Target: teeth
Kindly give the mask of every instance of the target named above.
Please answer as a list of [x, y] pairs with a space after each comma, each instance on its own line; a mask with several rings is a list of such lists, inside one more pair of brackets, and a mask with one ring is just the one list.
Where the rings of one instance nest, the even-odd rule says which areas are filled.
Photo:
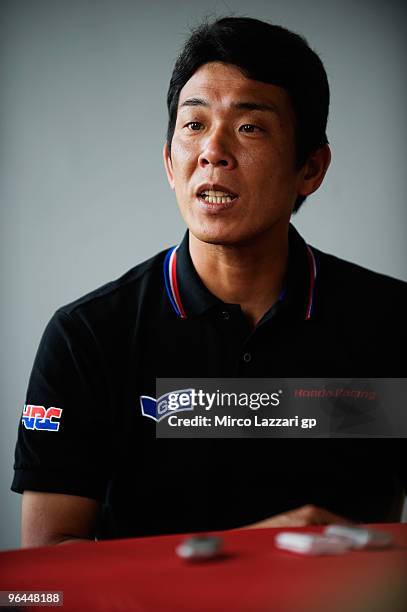
[[209, 190], [205, 190], [199, 195], [208, 203], [218, 204], [231, 202], [235, 198], [232, 195], [227, 193], [228, 192]]
[[213, 197], [233, 197], [229, 193], [221, 191], [206, 190], [202, 192], [202, 195], [207, 195]]
[[230, 196], [222, 197], [215, 197], [203, 195], [203, 199], [208, 203], [212, 203], [217, 204], [230, 202], [234, 199]]

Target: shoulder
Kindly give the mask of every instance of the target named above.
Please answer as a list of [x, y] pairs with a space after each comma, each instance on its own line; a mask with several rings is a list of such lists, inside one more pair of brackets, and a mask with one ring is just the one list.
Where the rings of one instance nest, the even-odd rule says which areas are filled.
[[407, 304], [407, 282], [366, 268], [357, 264], [350, 262], [312, 247], [317, 263], [317, 281], [319, 285], [319, 289], [326, 300], [334, 301], [337, 305], [343, 305], [345, 311], [350, 307], [354, 312], [361, 308], [377, 315], [382, 312], [405, 312]]
[[369, 269], [327, 253], [320, 251], [314, 247], [312, 247], [313, 252], [315, 253], [322, 272], [329, 276], [325, 280], [335, 285], [338, 281], [351, 283], [357, 286], [365, 287], [371, 286], [376, 288], [381, 287], [394, 291], [407, 292], [407, 282]]
[[80, 318], [88, 313], [110, 313], [116, 310], [123, 310], [127, 303], [134, 310], [143, 300], [149, 292], [149, 288], [163, 286], [163, 262], [168, 248], [155, 255], [132, 268], [118, 278], [99, 287], [71, 302], [60, 307], [56, 312], [56, 317], [69, 318]]

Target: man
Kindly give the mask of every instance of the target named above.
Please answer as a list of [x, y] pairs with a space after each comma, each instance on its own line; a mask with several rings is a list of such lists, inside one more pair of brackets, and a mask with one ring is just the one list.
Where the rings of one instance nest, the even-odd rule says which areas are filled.
[[92, 539], [263, 526], [284, 526], [353, 521], [399, 521], [407, 479], [398, 440], [334, 439], [155, 439], [155, 423], [140, 412], [139, 397], [155, 395], [155, 379], [161, 377], [402, 377], [405, 328], [400, 327], [406, 307], [406, 284], [366, 270], [309, 247], [290, 223], [291, 216], [322, 183], [331, 159], [325, 131], [330, 92], [322, 63], [302, 38], [282, 28], [249, 18], [227, 18], [203, 25], [191, 35], [175, 65], [168, 93], [169, 125], [163, 154], [166, 171], [188, 229], [179, 247], [165, 251], [129, 271], [123, 277], [56, 311], [43, 336], [32, 372], [17, 444], [13, 490], [23, 493], [22, 544], [28, 546]]

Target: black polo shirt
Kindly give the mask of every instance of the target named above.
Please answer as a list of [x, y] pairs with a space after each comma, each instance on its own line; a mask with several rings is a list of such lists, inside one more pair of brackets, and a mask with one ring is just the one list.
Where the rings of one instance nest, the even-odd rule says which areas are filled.
[[188, 231], [179, 247], [163, 251], [119, 278], [57, 311], [46, 328], [35, 359], [18, 434], [12, 490], [22, 493], [26, 489], [78, 495], [103, 501], [98, 536], [104, 538], [224, 529], [242, 526], [310, 502], [359, 522], [395, 521], [407, 484], [404, 441], [400, 439], [155, 439], [155, 422], [141, 414], [140, 396], [155, 396], [156, 377], [404, 377], [405, 371], [407, 284], [362, 268], [308, 246], [291, 224], [289, 231], [289, 259], [284, 289], [279, 299], [252, 331], [239, 305], [224, 303], [209, 292], [196, 273], [189, 253]]

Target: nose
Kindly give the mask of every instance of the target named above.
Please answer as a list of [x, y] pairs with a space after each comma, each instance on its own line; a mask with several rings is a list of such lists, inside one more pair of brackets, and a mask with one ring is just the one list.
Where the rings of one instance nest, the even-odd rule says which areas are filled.
[[199, 165], [203, 168], [207, 167], [211, 165], [215, 167], [225, 167], [232, 170], [236, 165], [236, 159], [232, 153], [230, 143], [227, 139], [225, 132], [220, 129], [216, 129], [211, 132], [204, 141], [203, 146], [198, 161]]

